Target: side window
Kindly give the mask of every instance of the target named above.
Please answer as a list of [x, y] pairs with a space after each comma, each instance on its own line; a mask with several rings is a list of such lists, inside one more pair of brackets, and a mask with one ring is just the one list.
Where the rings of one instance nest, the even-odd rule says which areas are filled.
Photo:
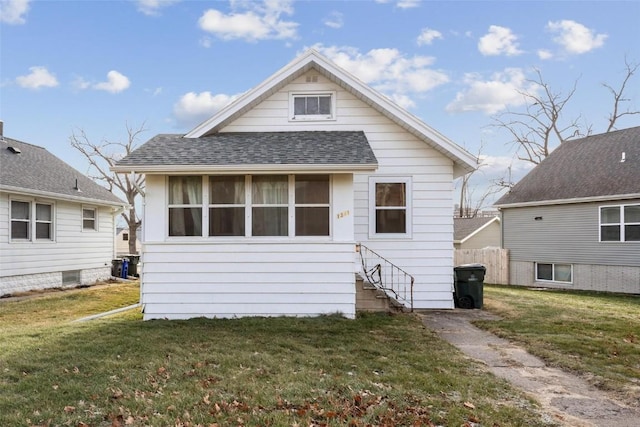
[[82, 207], [82, 224], [83, 230], [97, 230], [97, 213], [95, 208], [90, 208]]
[[604, 206], [600, 207], [600, 242], [640, 242], [640, 205], [619, 205], [617, 206]]
[[202, 217], [203, 212], [202, 201], [202, 176], [170, 176], [168, 181], [169, 185], [169, 236], [202, 236]]
[[36, 235], [36, 239], [47, 240], [53, 240], [53, 206], [50, 204], [46, 204], [36, 203], [36, 213], [35, 217]]
[[11, 200], [11, 240], [30, 240], [31, 236], [30, 232], [31, 204], [30, 202]]
[[410, 237], [411, 233], [411, 182], [410, 178], [399, 178], [371, 177], [369, 186], [370, 192], [370, 235], [377, 237]]
[[572, 265], [570, 264], [535, 263], [535, 267], [536, 281], [550, 281], [557, 282], [572, 283]]

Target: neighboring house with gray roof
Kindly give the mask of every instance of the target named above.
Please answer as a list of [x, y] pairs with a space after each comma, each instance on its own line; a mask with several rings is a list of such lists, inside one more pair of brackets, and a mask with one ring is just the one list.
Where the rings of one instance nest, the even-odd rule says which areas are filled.
[[[473, 170], [478, 164], [472, 155], [316, 52], [311, 49], [185, 135], [157, 135], [111, 168], [118, 173], [145, 173], [145, 203], [142, 238], [141, 300], [145, 319], [164, 318], [267, 316], [310, 316], [337, 312], [353, 319], [356, 311], [356, 273], [362, 263], [356, 250], [374, 250], [414, 277], [413, 308], [453, 308], [453, 179]], [[396, 286], [385, 278], [392, 270], [386, 263], [381, 272], [383, 286]]]
[[640, 126], [564, 142], [499, 200], [494, 205], [501, 210], [503, 247], [510, 250], [510, 282], [515, 285], [552, 287], [640, 294]]
[[43, 148], [3, 136], [0, 131], [0, 296], [24, 291], [90, 283], [110, 278], [111, 264], [115, 251], [115, 217], [127, 204], [114, 195]]
[[487, 216], [485, 217], [463, 218], [454, 218], [454, 249], [482, 249], [488, 247], [501, 247], [501, 228], [499, 216]]

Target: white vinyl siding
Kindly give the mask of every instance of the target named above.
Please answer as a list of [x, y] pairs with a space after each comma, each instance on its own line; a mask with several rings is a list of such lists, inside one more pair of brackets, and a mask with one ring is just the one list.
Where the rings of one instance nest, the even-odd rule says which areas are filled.
[[[0, 250], [2, 254], [0, 258], [0, 277], [36, 274], [83, 269], [96, 269], [111, 265], [114, 251], [114, 222], [111, 208], [95, 208], [96, 215], [95, 219], [98, 224], [98, 231], [93, 233], [83, 233], [82, 226], [82, 206], [77, 203], [60, 201], [42, 204], [52, 206], [52, 216], [55, 240], [45, 239], [37, 239], [25, 244], [14, 244], [9, 241], [9, 194], [0, 192]], [[49, 224], [43, 218], [41, 224]]]
[[[414, 308], [453, 308], [453, 162], [435, 149], [431, 148], [367, 104], [339, 86], [320, 76], [317, 83], [306, 83], [306, 76], [315, 73], [311, 70], [284, 87], [225, 127], [222, 132], [263, 132], [316, 130], [321, 131], [364, 131], [379, 163], [376, 173], [354, 173], [354, 209], [348, 214], [353, 215], [355, 240], [364, 244], [415, 276], [414, 299]], [[369, 176], [411, 177], [412, 228], [410, 239], [369, 239]], [[310, 91], [336, 91], [336, 117], [332, 122], [290, 122], [289, 117], [289, 93], [300, 93]]]

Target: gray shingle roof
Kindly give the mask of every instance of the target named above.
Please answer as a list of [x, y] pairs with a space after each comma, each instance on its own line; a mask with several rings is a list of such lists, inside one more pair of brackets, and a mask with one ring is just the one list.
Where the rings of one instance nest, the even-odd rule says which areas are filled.
[[[506, 194], [496, 202], [495, 206], [547, 201], [640, 194], [640, 127], [631, 128], [564, 142], [523, 178]], [[625, 160], [621, 161], [624, 152]]]
[[169, 134], [157, 135], [117, 163], [114, 169], [123, 170], [130, 168], [156, 166], [220, 166], [267, 165], [377, 165], [377, 161], [364, 133], [360, 131], [297, 131], [295, 132], [260, 132], [220, 133], [198, 138], [185, 138], [181, 135]]
[[[64, 162], [49, 152], [44, 148], [9, 138], [5, 137], [0, 139], [0, 189], [20, 191], [28, 193], [49, 193], [65, 199], [78, 199], [113, 205], [121, 205], [126, 204], [113, 194]], [[12, 152], [8, 147], [15, 147], [21, 150], [19, 154]], [[76, 178], [80, 192], [75, 189]]]
[[464, 239], [470, 235], [489, 222], [495, 219], [497, 217], [493, 216], [494, 217], [486, 217], [464, 218], [454, 218], [454, 241], [460, 241]]

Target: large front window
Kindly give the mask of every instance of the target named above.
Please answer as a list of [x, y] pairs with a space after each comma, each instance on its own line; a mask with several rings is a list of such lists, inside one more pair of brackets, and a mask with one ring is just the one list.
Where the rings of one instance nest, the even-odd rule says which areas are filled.
[[330, 175], [215, 175], [204, 178], [197, 176], [169, 176], [169, 236], [202, 236], [207, 235], [213, 237], [236, 236], [330, 236]]
[[636, 242], [640, 241], [640, 204], [630, 205], [606, 206], [600, 207], [600, 241], [605, 242]]
[[410, 191], [411, 181], [409, 178], [396, 178], [372, 177], [370, 180], [370, 203], [371, 207], [370, 228], [370, 234], [374, 237], [410, 237], [411, 213], [411, 189]]

